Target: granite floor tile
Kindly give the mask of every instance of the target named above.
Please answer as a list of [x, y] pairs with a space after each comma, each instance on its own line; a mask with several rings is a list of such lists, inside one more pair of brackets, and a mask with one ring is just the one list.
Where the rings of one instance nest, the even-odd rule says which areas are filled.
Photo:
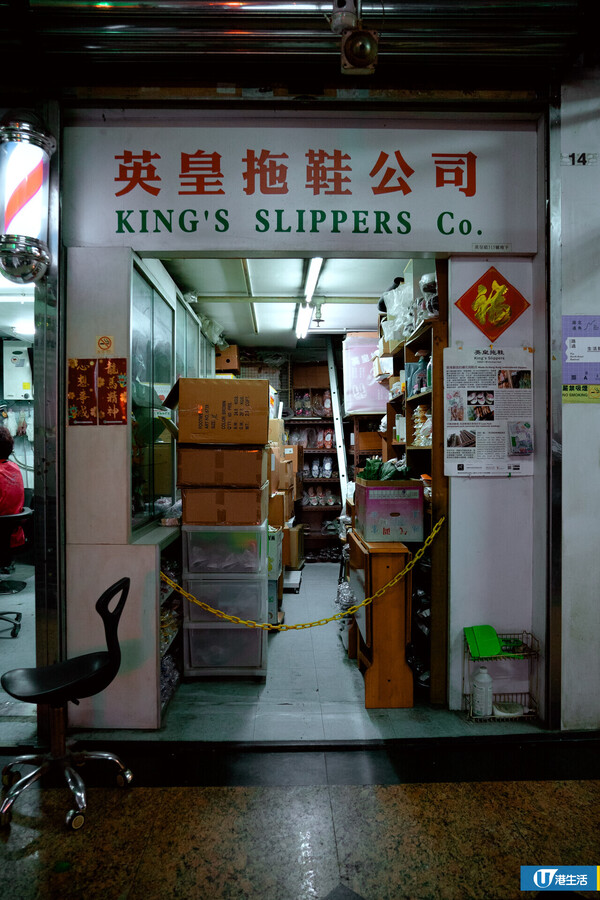
[[334, 786], [330, 787], [342, 882], [368, 900], [398, 900], [402, 898], [463, 900], [467, 898], [495, 900], [534, 896], [519, 889], [520, 865], [594, 865], [598, 852], [600, 782], [523, 782], [507, 783], [408, 785], [368, 788]]
[[[152, 834], [152, 844], [141, 857], [135, 884], [128, 896], [128, 900], [162, 900], [166, 898], [206, 898], [212, 900], [317, 900], [327, 896], [340, 882], [329, 797], [327, 788], [244, 788], [189, 790], [183, 798], [174, 795], [175, 802], [167, 802], [159, 816]], [[157, 873], [157, 858], [162, 862]]]
[[127, 897], [135, 879], [140, 859], [146, 848], [155, 817], [155, 797], [141, 790], [92, 789], [88, 793], [88, 807], [85, 827], [77, 832], [68, 831], [65, 824], [66, 813], [73, 805], [68, 790], [31, 787], [15, 804], [10, 829], [1, 829], [0, 860], [0, 883], [10, 890], [2, 895], [17, 900], [71, 900]]
[[[78, 832], [67, 831], [63, 819], [72, 802], [67, 790], [33, 787], [15, 804], [11, 828], [0, 831], [0, 881], [9, 900], [164, 900], [349, 900], [352, 896], [369, 900], [509, 900], [534, 896], [519, 889], [520, 865], [595, 865], [600, 847], [600, 781], [502, 782], [367, 785], [349, 782], [354, 778], [388, 777], [381, 767], [385, 756], [361, 755], [362, 772], [351, 772], [356, 763], [351, 754], [325, 761], [328, 768], [345, 766], [344, 783], [312, 785], [292, 782], [301, 776], [322, 779], [323, 755], [313, 753], [311, 772], [302, 773], [298, 754], [288, 753], [281, 774], [282, 786], [256, 786], [89, 788], [86, 826]], [[244, 754], [250, 781], [262, 754]], [[596, 893], [581, 891], [578, 896], [593, 897]]]

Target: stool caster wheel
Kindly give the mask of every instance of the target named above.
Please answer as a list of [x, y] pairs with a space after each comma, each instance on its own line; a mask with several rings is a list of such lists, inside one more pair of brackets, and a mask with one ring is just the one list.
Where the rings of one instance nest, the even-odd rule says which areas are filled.
[[12, 818], [12, 812], [9, 808], [9, 810], [5, 812], [0, 814], [0, 827], [7, 827], [10, 825]]
[[66, 824], [68, 828], [75, 831], [81, 829], [85, 823], [85, 815], [83, 811], [77, 810], [71, 810], [67, 813], [66, 820]]
[[130, 786], [133, 780], [133, 774], [130, 769], [126, 769], [118, 773], [116, 780], [117, 786], [125, 788]]
[[7, 788], [11, 787], [19, 781], [21, 777], [21, 773], [13, 770], [9, 767], [5, 767], [2, 771], [2, 783], [3, 787]]

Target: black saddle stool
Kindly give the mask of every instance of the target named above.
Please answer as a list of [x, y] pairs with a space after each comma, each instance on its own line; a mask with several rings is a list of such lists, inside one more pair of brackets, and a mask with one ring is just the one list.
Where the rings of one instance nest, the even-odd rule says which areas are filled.
[[[5, 691], [17, 700], [48, 706], [50, 713], [50, 748], [47, 754], [19, 756], [3, 768], [2, 783], [8, 790], [0, 807], [0, 826], [10, 825], [12, 805], [21, 793], [53, 767], [57, 767], [62, 771], [75, 800], [76, 808], [69, 811], [66, 818], [66, 825], [76, 831], [85, 823], [86, 795], [84, 782], [74, 767], [91, 759], [112, 761], [118, 767], [117, 784], [127, 787], [134, 777], [117, 756], [103, 751], [86, 751], [72, 752], [66, 748], [67, 702], [79, 703], [79, 699], [98, 694], [112, 682], [120, 667], [121, 656], [118, 638], [118, 625], [130, 587], [130, 578], [123, 578], [106, 590], [96, 603], [96, 609], [104, 623], [107, 650], [82, 655], [49, 666], [11, 670], [3, 675], [0, 680]], [[17, 769], [22, 765], [35, 766], [34, 771], [21, 777]], [[113, 609], [109, 608], [112, 601], [120, 592], [120, 596]]]
[[[13, 551], [10, 546], [11, 537], [15, 530], [24, 524], [33, 515], [33, 509], [25, 506], [20, 513], [0, 516], [0, 569], [9, 569], [12, 562]], [[5, 621], [12, 625], [11, 636], [14, 638], [18, 636], [21, 626], [22, 613], [15, 611], [0, 611], [0, 619]], [[0, 578], [0, 594], [15, 594], [24, 590], [27, 585], [26, 581]]]

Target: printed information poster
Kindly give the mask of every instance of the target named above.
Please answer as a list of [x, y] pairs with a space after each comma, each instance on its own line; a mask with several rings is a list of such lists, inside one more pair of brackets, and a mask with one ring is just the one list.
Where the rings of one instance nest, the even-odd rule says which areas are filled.
[[562, 381], [562, 403], [600, 403], [600, 316], [563, 316], [562, 323], [563, 340]]
[[444, 351], [444, 413], [445, 475], [450, 476], [472, 476], [529, 475], [533, 474], [533, 417], [532, 356], [528, 350], [511, 348], [466, 348], [458, 350], [447, 347]]

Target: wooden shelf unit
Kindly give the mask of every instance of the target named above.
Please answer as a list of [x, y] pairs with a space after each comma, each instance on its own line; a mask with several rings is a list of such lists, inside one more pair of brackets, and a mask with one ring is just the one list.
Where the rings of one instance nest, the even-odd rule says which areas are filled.
[[[296, 521], [303, 526], [305, 557], [309, 556], [311, 549], [318, 553], [324, 548], [334, 551], [339, 548], [339, 539], [337, 533], [323, 534], [321, 530], [325, 522], [338, 518], [342, 511], [340, 478], [320, 475], [316, 476], [303, 477], [303, 494], [310, 489], [330, 489], [338, 501], [334, 504], [305, 505], [301, 499], [295, 502]], [[338, 462], [335, 437], [334, 419], [333, 415], [297, 415], [286, 419], [286, 426], [290, 434], [303, 428], [332, 430], [330, 446], [304, 446], [304, 464], [312, 468], [313, 461], [318, 460], [321, 470], [323, 458], [327, 456], [332, 457], [332, 471], [338, 471]], [[312, 403], [315, 397], [324, 395], [325, 391], [330, 390], [328, 365], [324, 363], [311, 365], [298, 365], [293, 368], [293, 395], [307, 395]]]
[[[443, 260], [437, 260], [435, 265], [438, 291], [439, 317], [425, 322], [405, 341], [397, 343], [389, 354], [394, 360], [394, 373], [398, 375], [407, 363], [418, 361], [417, 351], [426, 350], [432, 357], [432, 385], [426, 391], [406, 397], [402, 394], [387, 402], [387, 428], [383, 441], [383, 460], [406, 456], [406, 462], [411, 470], [411, 477], [430, 476], [431, 500], [425, 503], [425, 532], [426, 536], [443, 515], [447, 521], [436, 537], [429, 551], [431, 563], [415, 567], [413, 574], [415, 590], [420, 586], [429, 593], [431, 604], [428, 653], [430, 670], [429, 702], [436, 706], [447, 706], [448, 682], [448, 480], [444, 473], [443, 437], [444, 433], [444, 406], [443, 351], [447, 344], [448, 291], [447, 263]], [[416, 406], [423, 403], [430, 405], [432, 417], [432, 446], [415, 446], [412, 414]], [[406, 414], [406, 442], [394, 441], [395, 414]], [[418, 622], [414, 615], [413, 642], [422, 643], [423, 632], [418, 630]]]

